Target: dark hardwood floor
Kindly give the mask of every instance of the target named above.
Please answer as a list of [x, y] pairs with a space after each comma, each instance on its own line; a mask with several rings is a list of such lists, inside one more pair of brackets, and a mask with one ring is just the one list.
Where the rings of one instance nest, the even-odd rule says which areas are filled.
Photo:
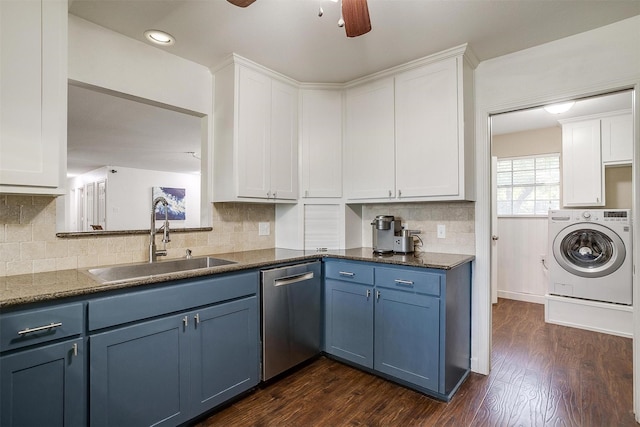
[[632, 344], [630, 339], [544, 323], [544, 305], [501, 299], [493, 309], [493, 342], [491, 374], [487, 376], [471, 373], [450, 403], [444, 403], [337, 362], [323, 357], [282, 379], [259, 389], [197, 424], [198, 427], [228, 426], [586, 426], [631, 426], [635, 424], [632, 408]]

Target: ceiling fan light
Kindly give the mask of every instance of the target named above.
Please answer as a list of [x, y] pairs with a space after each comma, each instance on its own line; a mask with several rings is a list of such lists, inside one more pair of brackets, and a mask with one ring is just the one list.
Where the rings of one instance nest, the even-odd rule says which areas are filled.
[[170, 34], [163, 31], [157, 30], [148, 30], [144, 32], [144, 36], [153, 43], [166, 46], [175, 44], [175, 38]]
[[543, 107], [545, 111], [546, 111], [551, 114], [560, 114], [565, 112], [572, 108], [575, 103], [575, 101], [569, 101], [571, 102], [560, 103], [547, 105]]

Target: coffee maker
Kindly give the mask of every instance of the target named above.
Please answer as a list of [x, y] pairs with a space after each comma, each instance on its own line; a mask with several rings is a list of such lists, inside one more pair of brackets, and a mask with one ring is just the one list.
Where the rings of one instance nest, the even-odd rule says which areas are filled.
[[401, 222], [395, 220], [394, 216], [386, 215], [377, 215], [371, 224], [372, 226], [372, 240], [373, 252], [377, 254], [386, 254], [394, 252], [394, 241], [397, 233], [400, 233], [401, 229]]

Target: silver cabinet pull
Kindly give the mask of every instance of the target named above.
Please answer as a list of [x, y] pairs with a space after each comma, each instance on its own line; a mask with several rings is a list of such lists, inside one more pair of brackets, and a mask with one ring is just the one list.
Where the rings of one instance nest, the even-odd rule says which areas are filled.
[[376, 291], [376, 300], [379, 301], [381, 295], [380, 291]]
[[397, 285], [412, 286], [414, 285], [414, 282], [412, 281], [399, 279], [395, 279], [394, 281]]
[[366, 292], [366, 295], [367, 301], [371, 295], [371, 290], [368, 289]]
[[277, 192], [273, 192], [273, 197], [274, 199], [277, 198]]
[[401, 198], [402, 196], [401, 190], [398, 190], [398, 198]]
[[389, 190], [388, 195], [389, 198], [391, 198], [393, 193], [392, 190]]
[[342, 276], [351, 277], [355, 277], [355, 273], [351, 272], [341, 271], [339, 271], [339, 275]]
[[271, 196], [271, 192], [269, 192], [271, 191], [267, 192], [267, 198], [268, 200]]
[[185, 328], [188, 327], [188, 316], [184, 316], [182, 320], [183, 324]]
[[73, 354], [74, 356], [78, 356], [78, 344], [76, 343], [74, 343], [72, 347]]
[[199, 314], [195, 314], [194, 319], [197, 326], [198, 324], [199, 326], [200, 322]]
[[24, 335], [30, 333], [37, 332], [50, 329], [56, 328], [62, 326], [62, 322], [55, 323], [53, 322], [48, 325], [41, 326], [33, 328], [25, 328], [24, 330], [18, 331], [18, 335]]

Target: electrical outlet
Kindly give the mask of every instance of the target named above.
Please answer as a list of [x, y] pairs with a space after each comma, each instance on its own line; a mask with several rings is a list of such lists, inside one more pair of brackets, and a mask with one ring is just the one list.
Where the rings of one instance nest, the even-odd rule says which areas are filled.
[[270, 235], [270, 223], [268, 222], [259, 222], [259, 236], [266, 236]]
[[441, 224], [438, 224], [437, 227], [437, 238], [441, 238], [442, 239], [446, 238], [446, 229], [445, 225]]

